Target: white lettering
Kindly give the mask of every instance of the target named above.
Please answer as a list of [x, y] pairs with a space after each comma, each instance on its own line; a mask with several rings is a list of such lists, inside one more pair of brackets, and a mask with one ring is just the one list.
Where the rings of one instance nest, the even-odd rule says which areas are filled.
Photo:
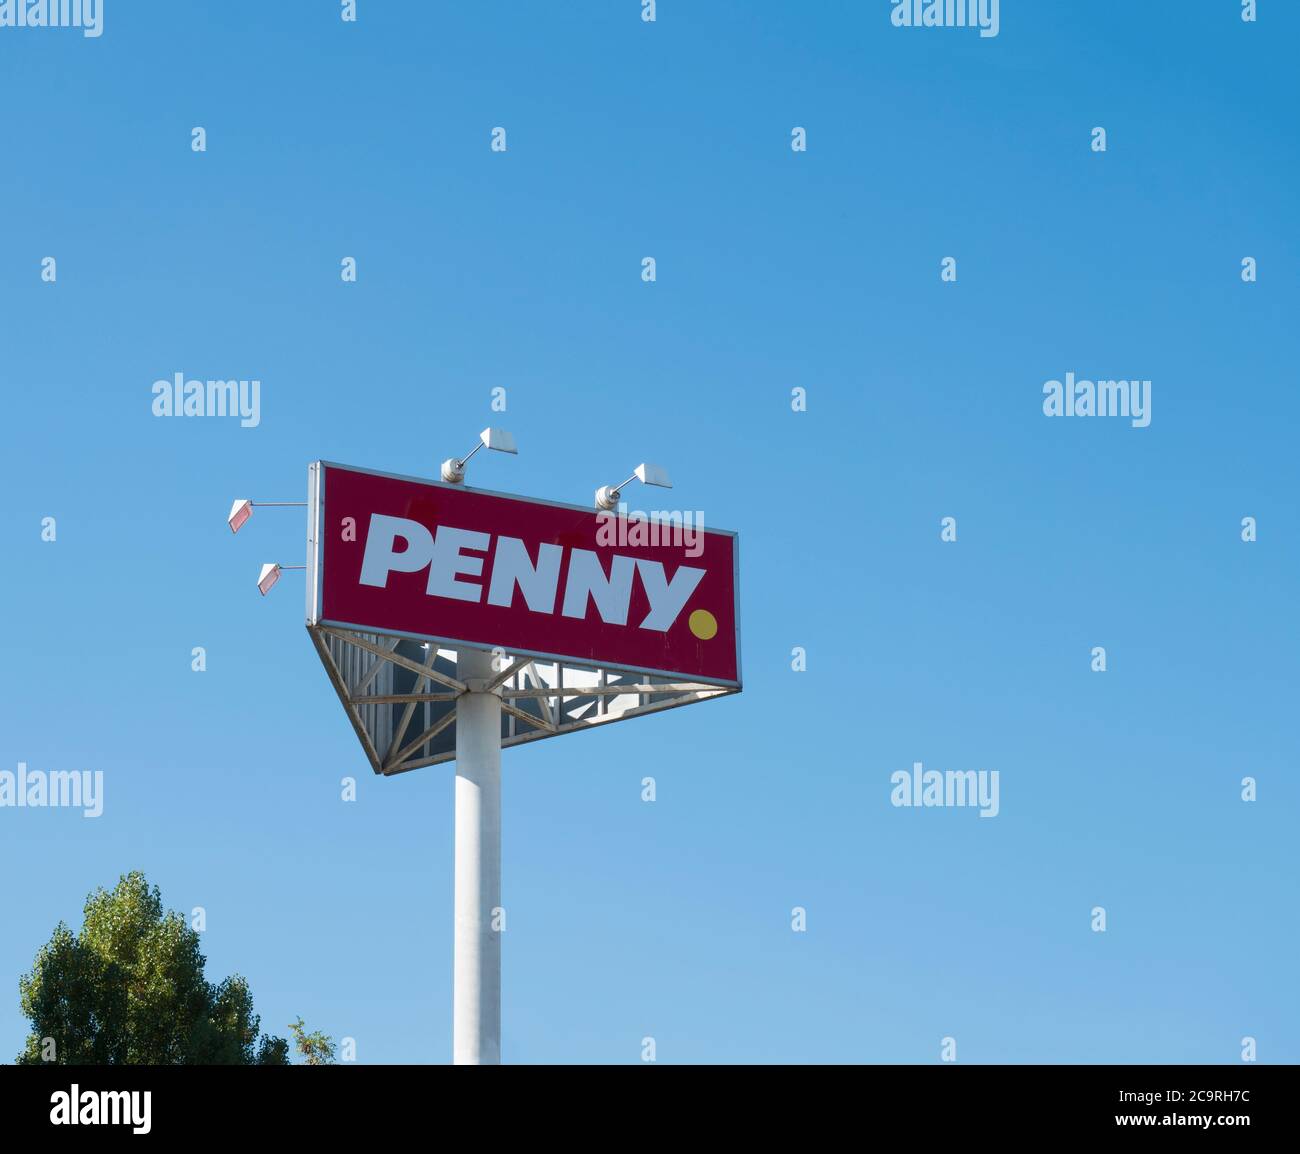
[[[424, 525], [410, 519], [373, 514], [370, 521], [360, 579], [361, 584], [384, 588], [391, 572], [418, 572], [431, 562], [434, 547], [432, 535]], [[393, 547], [398, 539], [405, 541], [406, 549], [400, 553]]]
[[571, 551], [562, 612], [565, 617], [586, 618], [588, 599], [595, 601], [599, 616], [607, 623], [626, 625], [635, 566], [634, 558], [616, 554], [612, 556], [610, 573], [607, 578], [596, 553], [576, 548]]

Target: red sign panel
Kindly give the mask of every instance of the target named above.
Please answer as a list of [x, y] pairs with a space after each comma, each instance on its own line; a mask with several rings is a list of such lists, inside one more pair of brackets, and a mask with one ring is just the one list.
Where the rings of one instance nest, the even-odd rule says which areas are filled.
[[693, 681], [739, 686], [736, 535], [703, 528], [693, 514], [619, 515], [321, 463], [314, 467], [311, 567], [312, 622], [520, 654], [671, 676]]

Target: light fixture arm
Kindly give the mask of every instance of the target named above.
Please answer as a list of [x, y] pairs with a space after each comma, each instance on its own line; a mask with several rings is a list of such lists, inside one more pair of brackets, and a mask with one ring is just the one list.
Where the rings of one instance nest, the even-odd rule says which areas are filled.
[[448, 458], [440, 465], [440, 477], [446, 484], [464, 484], [466, 463], [483, 447], [511, 454], [517, 453], [513, 436], [505, 430], [490, 427], [483, 430], [475, 447], [462, 458]]
[[596, 490], [594, 500], [597, 508], [607, 511], [613, 511], [618, 507], [622, 489], [635, 480], [639, 480], [644, 484], [660, 487], [671, 488], [672, 484], [666, 471], [659, 466], [642, 462], [626, 480], [616, 486], [602, 486]]
[[306, 507], [306, 501], [254, 501], [250, 499], [236, 499], [226, 520], [232, 532], [238, 532], [239, 528], [250, 519], [253, 509], [260, 506], [269, 507]]
[[484, 447], [484, 442], [480, 439], [469, 453], [462, 458], [458, 459], [457, 463], [461, 471], [467, 463], [480, 449]]

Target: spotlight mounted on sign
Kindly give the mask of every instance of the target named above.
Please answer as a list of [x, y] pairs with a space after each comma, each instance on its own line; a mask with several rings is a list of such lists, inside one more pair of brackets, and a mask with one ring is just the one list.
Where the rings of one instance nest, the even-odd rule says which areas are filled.
[[265, 596], [278, 581], [283, 571], [290, 570], [304, 570], [306, 565], [282, 565], [278, 563], [265, 563], [261, 568], [257, 583], [260, 594]]
[[449, 458], [441, 464], [441, 477], [444, 482], [455, 484], [463, 484], [465, 465], [479, 449], [484, 448], [511, 454], [518, 454], [513, 436], [507, 430], [496, 428], [487, 428], [481, 432], [479, 441], [471, 451], [463, 458]]
[[602, 486], [595, 491], [595, 507], [605, 510], [615, 510], [619, 503], [622, 489], [633, 480], [639, 480], [644, 484], [667, 488], [672, 488], [672, 483], [665, 469], [659, 466], [647, 463], [639, 464], [633, 474], [618, 486]]
[[257, 502], [247, 499], [237, 499], [232, 505], [228, 520], [232, 533], [237, 533], [252, 515], [253, 508], [258, 506], [275, 507], [305, 507], [307, 502]]

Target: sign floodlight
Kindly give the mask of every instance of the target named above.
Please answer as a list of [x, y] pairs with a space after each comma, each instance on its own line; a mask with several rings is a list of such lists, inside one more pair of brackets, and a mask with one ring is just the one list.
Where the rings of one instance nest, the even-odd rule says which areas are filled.
[[303, 565], [282, 565], [278, 563], [264, 563], [260, 569], [257, 586], [261, 595], [266, 596], [270, 590], [279, 580], [282, 573], [287, 570], [301, 570], [307, 567]]
[[440, 474], [444, 482], [455, 484], [463, 483], [466, 463], [482, 448], [517, 455], [517, 448], [512, 434], [503, 429], [489, 427], [481, 432], [479, 440], [472, 450], [463, 458], [449, 458], [443, 462], [440, 468]]
[[304, 507], [306, 502], [257, 502], [247, 499], [236, 499], [232, 505], [228, 518], [228, 524], [231, 529], [232, 533], [236, 533], [251, 517], [253, 508], [258, 506], [273, 507]]
[[232, 533], [236, 533], [251, 516], [253, 507], [251, 500], [241, 499], [233, 503], [228, 519], [228, 524]]
[[659, 466], [647, 463], [642, 463], [636, 467], [633, 474], [618, 486], [602, 486], [595, 491], [595, 506], [603, 510], [616, 510], [621, 497], [621, 490], [634, 479], [640, 480], [643, 484], [667, 488], [672, 488], [672, 483], [666, 470]]

